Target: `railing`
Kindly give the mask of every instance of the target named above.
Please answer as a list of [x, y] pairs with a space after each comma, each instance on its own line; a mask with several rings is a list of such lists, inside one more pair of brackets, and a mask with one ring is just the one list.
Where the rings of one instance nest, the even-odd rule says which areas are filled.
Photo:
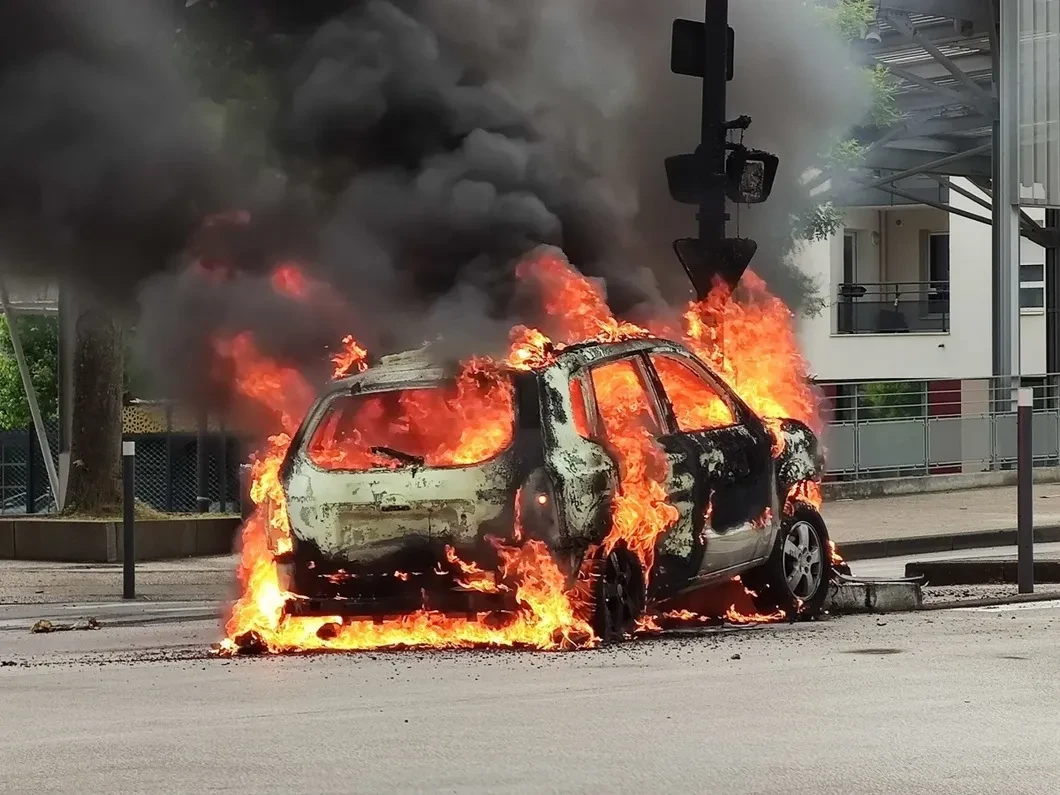
[[[136, 499], [165, 512], [193, 512], [196, 507], [197, 488], [196, 475], [197, 436], [168, 426], [156, 432], [123, 434], [125, 440], [136, 441], [137, 464]], [[0, 430], [0, 515], [55, 512], [55, 503], [49, 489], [41, 450], [32, 428]], [[239, 487], [239, 465], [245, 458], [244, 444], [238, 437], [212, 432], [206, 435], [207, 491], [211, 512], [239, 510], [242, 494]], [[49, 423], [48, 430], [53, 456], [58, 454], [57, 424]]]
[[930, 332], [949, 332], [949, 281], [928, 282], [846, 283], [839, 285], [836, 305], [837, 311], [837, 331], [841, 334], [864, 334]]
[[[979, 472], [1013, 469], [1016, 457], [1016, 415], [1011, 385], [993, 378], [916, 382], [866, 382], [819, 385], [822, 391], [822, 416], [826, 423], [822, 441], [826, 449], [826, 468], [831, 478], [842, 480]], [[1036, 466], [1060, 466], [1060, 375], [1024, 377], [1021, 384], [1034, 387], [1033, 434], [1033, 458]]]

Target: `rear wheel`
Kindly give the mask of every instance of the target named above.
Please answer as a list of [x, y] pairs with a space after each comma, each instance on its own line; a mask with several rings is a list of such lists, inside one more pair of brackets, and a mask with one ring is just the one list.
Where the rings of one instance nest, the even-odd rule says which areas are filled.
[[599, 576], [595, 582], [594, 595], [593, 630], [605, 644], [621, 640], [635, 629], [636, 623], [643, 613], [646, 601], [644, 577], [638, 558], [622, 543], [606, 553], [598, 565]]
[[766, 612], [781, 609], [790, 617], [801, 619], [811, 619], [820, 615], [827, 593], [831, 572], [829, 539], [826, 526], [820, 514], [812, 507], [803, 505], [796, 508], [793, 514], [784, 518], [770, 558], [763, 566], [748, 574], [744, 579], [747, 585], [757, 593], [756, 606], [759, 611]]

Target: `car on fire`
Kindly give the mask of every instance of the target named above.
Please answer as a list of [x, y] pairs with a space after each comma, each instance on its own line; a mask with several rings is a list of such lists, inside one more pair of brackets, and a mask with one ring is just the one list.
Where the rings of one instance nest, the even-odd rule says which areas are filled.
[[[741, 577], [761, 610], [784, 609], [789, 616], [813, 617], [821, 611], [831, 572], [829, 535], [820, 513], [807, 501], [790, 499], [803, 485], [818, 482], [823, 463], [814, 432], [803, 421], [759, 418], [724, 381], [683, 345], [659, 338], [570, 345], [537, 369], [508, 368], [480, 379], [435, 364], [428, 349], [385, 357], [363, 372], [334, 382], [310, 410], [294, 436], [281, 470], [292, 543], [276, 559], [291, 594], [287, 614], [383, 619], [427, 608], [460, 616], [513, 609], [513, 589], [477, 588], [463, 576], [469, 566], [478, 571], [498, 568], [497, 538], [535, 539], [546, 543], [569, 586], [586, 594], [586, 619], [605, 642], [627, 634], [647, 608], [701, 587]], [[635, 416], [660, 453], [660, 481], [673, 518], [655, 541], [650, 571], [626, 544], [606, 545], [623, 466], [608, 435], [613, 410]], [[620, 406], [599, 400], [601, 384], [622, 381]]]

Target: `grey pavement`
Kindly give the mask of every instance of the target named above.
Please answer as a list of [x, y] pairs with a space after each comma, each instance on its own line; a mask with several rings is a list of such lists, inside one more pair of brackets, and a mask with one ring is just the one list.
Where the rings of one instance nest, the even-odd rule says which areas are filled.
[[1060, 772], [1059, 733], [1060, 601], [998, 608], [841, 619], [728, 632], [695, 633], [579, 653], [462, 652], [326, 655], [227, 661], [208, 658], [202, 650], [216, 635], [215, 622], [123, 627], [60, 635], [0, 634], [0, 675], [0, 792], [67, 793], [332, 793], [447, 792], [784, 793], [807, 795], [943, 792], [956, 795], [1054, 792]]
[[[121, 597], [123, 572], [121, 564], [85, 564], [0, 560], [0, 604], [42, 604], [72, 601], [83, 602], [109, 601]], [[235, 555], [199, 558], [136, 564], [137, 597], [148, 601], [187, 600], [220, 601], [233, 598], [236, 587], [235, 578], [237, 559]]]
[[[825, 503], [823, 511], [831, 536], [838, 544], [935, 535], [954, 535], [1016, 528], [1016, 486], [950, 492], [831, 502]], [[1036, 527], [1060, 524], [1060, 484], [1036, 484], [1034, 488], [1034, 523]]]

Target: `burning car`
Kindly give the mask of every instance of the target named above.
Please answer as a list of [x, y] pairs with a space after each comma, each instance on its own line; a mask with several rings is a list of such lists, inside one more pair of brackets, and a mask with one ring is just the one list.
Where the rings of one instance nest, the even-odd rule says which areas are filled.
[[286, 534], [268, 539], [283, 586], [285, 615], [375, 622], [420, 611], [501, 621], [522, 597], [514, 549], [531, 544], [546, 547], [585, 621], [605, 642], [628, 634], [647, 608], [688, 591], [739, 577], [755, 593], [757, 608], [810, 618], [822, 610], [831, 568], [828, 530], [810, 498], [823, 465], [814, 432], [800, 420], [760, 418], [717, 374], [684, 345], [654, 337], [577, 343], [553, 350], [532, 363], [473, 360], [455, 371], [436, 364], [429, 349], [386, 357], [361, 373], [335, 381], [312, 406], [291, 439], [278, 478], [285, 499], [272, 502], [286, 516], [266, 519], [265, 529], [283, 526]]

